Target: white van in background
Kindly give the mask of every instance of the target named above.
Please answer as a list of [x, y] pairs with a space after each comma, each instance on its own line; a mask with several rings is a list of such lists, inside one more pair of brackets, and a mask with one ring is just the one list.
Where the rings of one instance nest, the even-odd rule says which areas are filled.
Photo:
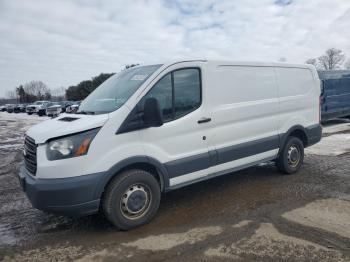
[[102, 210], [111, 223], [124, 231], [146, 223], [154, 216], [159, 206], [161, 193], [267, 161], [274, 160], [281, 173], [290, 174], [297, 172], [303, 164], [304, 148], [320, 141], [322, 132], [319, 120], [320, 83], [314, 66], [271, 63], [257, 63], [195, 60], [134, 67], [116, 74], [102, 84], [82, 102], [77, 114], [62, 114], [57, 118], [45, 121], [31, 128], [26, 134], [24, 155], [25, 164], [19, 175], [22, 186], [33, 206], [41, 210], [70, 215], [86, 215]]

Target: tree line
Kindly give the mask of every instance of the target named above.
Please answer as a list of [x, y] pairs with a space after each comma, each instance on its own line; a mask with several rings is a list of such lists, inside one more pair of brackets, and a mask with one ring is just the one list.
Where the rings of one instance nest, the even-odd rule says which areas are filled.
[[66, 91], [66, 99], [75, 101], [79, 100], [83, 100], [85, 98], [101, 84], [106, 80], [113, 75], [115, 74], [113, 73], [101, 73], [101, 74], [95, 77], [94, 77], [90, 80], [85, 80], [74, 86], [70, 86]]
[[14, 91], [9, 91], [6, 96], [10, 99], [15, 100], [18, 102], [23, 103], [28, 103], [33, 102], [39, 100], [50, 100], [52, 97], [51, 90], [41, 81], [31, 81], [23, 85], [19, 85], [18, 87], [15, 87]]
[[[74, 100], [74, 101], [86, 99], [85, 98], [100, 85], [110, 77], [116, 73], [101, 73], [101, 74], [95, 77], [94, 78], [93, 76], [91, 80], [85, 80], [79, 83], [78, 85], [74, 86], [70, 86], [66, 91], [66, 99], [69, 100]], [[121, 70], [125, 70], [138, 65], [140, 64], [128, 64]]]
[[346, 56], [342, 50], [334, 48], [329, 48], [331, 49], [326, 50], [324, 54], [316, 58], [311, 58], [305, 61], [306, 64], [310, 64], [315, 66], [318, 70], [330, 70], [345, 69], [349, 69], [350, 71], [350, 59], [346, 62], [345, 63]]
[[[31, 103], [40, 100], [52, 100], [56, 101], [69, 100], [75, 101], [82, 100], [85, 98], [94, 90], [106, 80], [110, 77], [116, 73], [102, 73], [97, 76], [91, 78], [91, 80], [85, 80], [74, 86], [70, 86], [66, 89], [62, 87], [54, 89], [50, 89], [46, 84], [41, 81], [31, 81], [27, 83], [19, 85], [18, 87], [15, 87], [13, 91], [9, 91], [6, 95], [7, 99], [0, 99], [2, 103], [10, 102], [27, 103]], [[138, 65], [140, 64], [128, 64], [122, 69], [124, 70]]]

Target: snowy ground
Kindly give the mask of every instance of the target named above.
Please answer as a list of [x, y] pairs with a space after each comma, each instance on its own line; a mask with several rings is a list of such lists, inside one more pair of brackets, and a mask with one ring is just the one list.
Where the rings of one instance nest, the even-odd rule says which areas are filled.
[[340, 119], [339, 120], [335, 120], [326, 124], [323, 128], [323, 137], [321, 141], [315, 145], [311, 147], [306, 149], [305, 152], [307, 154], [321, 155], [328, 156], [334, 156], [341, 155], [345, 153], [350, 152], [350, 120]]
[[[9, 134], [5, 136], [7, 137], [0, 140], [0, 149], [7, 149], [13, 151], [18, 149], [23, 146], [23, 138], [25, 131], [34, 125], [40, 122], [51, 119], [47, 117], [40, 117], [36, 115], [28, 115], [24, 113], [20, 113], [16, 114], [14, 113], [0, 112], [0, 137], [4, 137], [5, 134]], [[4, 162], [6, 161], [0, 161], [0, 169]], [[20, 126], [18, 125], [19, 121], [21, 124]]]

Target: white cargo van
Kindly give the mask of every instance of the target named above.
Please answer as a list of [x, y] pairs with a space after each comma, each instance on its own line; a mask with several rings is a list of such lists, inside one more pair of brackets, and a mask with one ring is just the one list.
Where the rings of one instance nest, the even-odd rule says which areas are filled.
[[314, 67], [306, 65], [195, 60], [145, 66], [137, 66], [114, 75], [100, 86], [82, 102], [77, 114], [62, 114], [57, 118], [45, 121], [33, 127], [26, 133], [24, 154], [25, 164], [19, 175], [23, 188], [34, 207], [49, 212], [71, 215], [88, 215], [102, 210], [110, 221], [120, 229], [125, 230], [147, 223], [155, 214], [159, 206], [161, 193], [261, 163], [273, 160], [282, 173], [289, 174], [297, 172], [303, 164], [304, 148], [320, 141], [322, 131], [319, 122], [319, 112], [320, 83]]

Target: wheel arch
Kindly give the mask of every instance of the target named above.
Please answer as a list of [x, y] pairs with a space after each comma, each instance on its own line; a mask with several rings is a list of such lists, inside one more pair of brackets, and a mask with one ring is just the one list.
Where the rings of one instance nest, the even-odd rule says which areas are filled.
[[157, 160], [151, 157], [145, 156], [135, 156], [123, 160], [119, 162], [112, 166], [109, 170], [105, 172], [104, 178], [101, 182], [96, 193], [98, 198], [101, 198], [103, 193], [108, 185], [112, 179], [122, 172], [126, 170], [135, 169], [139, 169], [144, 170], [150, 173], [155, 176], [160, 186], [161, 192], [164, 192], [169, 186], [169, 180], [166, 168]]
[[294, 136], [300, 139], [303, 143], [304, 147], [307, 147], [309, 143], [308, 134], [306, 128], [300, 125], [296, 125], [292, 127], [288, 130], [288, 131], [280, 136], [279, 150], [279, 154], [280, 153], [284, 146], [286, 142], [288, 137], [293, 136]]

